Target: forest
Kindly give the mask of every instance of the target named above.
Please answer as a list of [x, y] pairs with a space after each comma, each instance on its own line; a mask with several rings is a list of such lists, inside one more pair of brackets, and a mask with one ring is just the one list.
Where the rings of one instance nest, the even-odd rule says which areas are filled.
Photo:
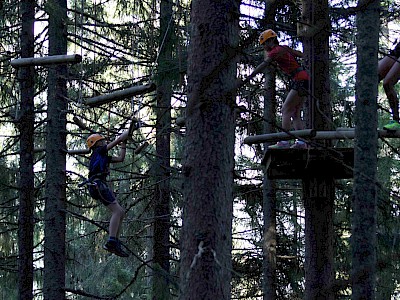
[[[346, 299], [359, 300], [400, 300], [400, 132], [388, 133], [381, 129], [392, 119], [390, 105], [378, 73], [378, 63], [400, 40], [400, 2], [396, 0], [143, 0], [0, 0], [0, 299], [71, 299], [210, 300], [218, 299], [263, 300], [291, 299], [320, 300]], [[89, 135], [99, 133], [112, 142], [125, 131], [129, 131], [125, 161], [111, 165], [108, 181], [125, 212], [120, 237], [122, 248], [130, 257], [121, 257], [102, 249], [108, 238], [110, 212], [101, 202], [90, 197], [87, 184], [90, 155], [86, 142]], [[239, 88], [238, 80], [244, 80], [265, 59], [259, 36], [265, 29], [274, 29], [280, 43], [305, 53], [300, 62], [312, 79], [301, 116], [312, 135], [297, 136], [295, 131], [283, 131], [281, 109], [290, 87], [290, 78], [273, 65]], [[264, 137], [281, 133], [305, 141], [310, 148], [267, 150], [272, 140]], [[117, 155], [122, 145], [117, 145], [109, 154]], [[394, 89], [400, 94], [400, 83]]]

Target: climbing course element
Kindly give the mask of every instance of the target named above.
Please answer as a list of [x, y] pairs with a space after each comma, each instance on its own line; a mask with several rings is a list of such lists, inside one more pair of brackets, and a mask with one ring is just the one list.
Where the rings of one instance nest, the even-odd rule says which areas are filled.
[[30, 66], [43, 66], [56, 64], [69, 63], [80, 63], [82, 60], [82, 56], [77, 54], [73, 54], [75, 55], [56, 55], [44, 57], [35, 57], [23, 58], [15, 59], [11, 61], [11, 66], [15, 67], [14, 68]]
[[148, 93], [155, 90], [156, 89], [156, 85], [154, 83], [150, 83], [146, 85], [135, 86], [121, 90], [116, 91], [108, 94], [101, 95], [94, 97], [85, 99], [84, 102], [87, 106], [93, 107], [112, 102], [113, 101], [123, 100], [123, 99], [131, 97], [137, 95], [141, 94]]

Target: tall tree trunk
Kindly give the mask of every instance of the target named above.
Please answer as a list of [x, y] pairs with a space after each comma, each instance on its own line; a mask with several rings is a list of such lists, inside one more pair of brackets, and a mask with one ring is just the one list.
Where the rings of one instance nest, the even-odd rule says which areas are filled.
[[[311, 74], [310, 91], [311, 96], [308, 101], [311, 102], [308, 124], [309, 128], [314, 128], [318, 130], [332, 130], [332, 114], [330, 94], [329, 67], [329, 38], [330, 32], [329, 5], [327, 0], [303, 0], [302, 20], [305, 24], [305, 32], [302, 38], [304, 49], [305, 59], [308, 63], [307, 68]], [[329, 147], [331, 142], [327, 139], [324, 144]]]
[[184, 180], [184, 202], [183, 225], [181, 236], [181, 290], [180, 299], [202, 300], [207, 299], [230, 299], [231, 266], [233, 191], [234, 146], [234, 113], [235, 99], [234, 88], [236, 72], [236, 52], [238, 37], [239, 0], [193, 0], [192, 5], [192, 28], [188, 59], [188, 104], [186, 112], [186, 138], [183, 170]]
[[378, 57], [377, 59], [380, 26], [379, 15], [380, 2], [376, 0], [359, 0], [358, 4], [357, 21], [357, 38], [356, 42], [357, 48], [356, 98], [355, 131], [355, 143], [354, 180], [353, 195], [352, 236], [351, 240], [352, 250], [352, 300], [362, 300], [375, 299], [376, 255], [376, 236], [377, 192], [376, 184], [377, 150], [377, 109], [378, 77], [377, 73]]
[[[276, 226], [276, 182], [269, 179], [265, 171], [263, 179], [263, 217], [264, 221], [263, 244], [263, 300], [276, 300], [277, 281], [276, 272], [276, 251], [277, 247]], [[276, 116], [276, 71], [272, 68], [268, 68], [264, 73], [265, 78], [264, 109], [264, 133], [271, 133], [275, 131], [276, 126], [275, 122]], [[277, 0], [266, 0], [265, 17], [266, 26], [265, 29], [270, 28], [274, 29], [273, 25], [277, 6]], [[269, 145], [264, 143], [264, 151], [266, 151]]]
[[[305, 209], [305, 241], [306, 245], [305, 266], [306, 281], [305, 288], [305, 300], [323, 299], [327, 300], [334, 299], [333, 285], [334, 281], [333, 242], [334, 235], [333, 226], [334, 200], [334, 178], [329, 176], [316, 178], [312, 177], [303, 180], [303, 186]], [[309, 63], [309, 67], [311, 77], [310, 118], [308, 122], [312, 128], [319, 130], [329, 130], [332, 126], [332, 119], [329, 83], [329, 43], [330, 21], [328, 13], [328, 0], [303, 0], [302, 21], [307, 24], [303, 39], [306, 59]], [[324, 146], [331, 147], [331, 141], [325, 141]]]
[[[269, 179], [265, 171], [263, 182], [263, 214], [264, 218], [263, 257], [263, 273], [264, 277], [263, 286], [263, 300], [276, 300], [276, 287], [277, 282], [276, 275], [276, 250], [277, 246], [276, 233], [276, 182]], [[264, 132], [268, 133], [273, 132], [275, 127], [272, 120], [275, 120], [276, 113], [275, 70], [271, 69], [265, 73], [264, 113], [264, 120], [269, 121], [264, 123]], [[263, 148], [266, 150], [268, 146], [266, 143]]]
[[157, 105], [156, 112], [157, 116], [156, 131], [156, 148], [157, 154], [154, 169], [156, 183], [155, 187], [154, 212], [153, 254], [153, 299], [166, 300], [170, 298], [169, 288], [170, 272], [170, 255], [169, 257], [170, 245], [169, 235], [170, 227], [170, 144], [171, 112], [172, 78], [171, 73], [173, 69], [172, 64], [173, 34], [174, 29], [172, 16], [172, 0], [162, 0], [160, 6], [161, 17], [160, 24], [160, 49], [158, 66], [157, 89]]
[[[44, 285], [43, 287], [44, 299], [52, 300], [65, 298], [64, 287], [65, 289], [65, 229], [66, 221], [65, 216], [66, 194], [66, 118], [67, 104], [65, 99], [66, 93], [67, 66], [64, 64], [49, 67], [48, 84], [49, 82], [48, 95], [47, 123], [46, 158], [46, 187], [45, 210], [45, 254]], [[66, 27], [67, 23], [67, 4], [66, 0], [52, 0], [48, 3], [49, 25], [49, 55], [59, 55], [66, 54], [67, 50], [67, 31]]]
[[[33, 172], [34, 159], [34, 67], [30, 66], [19, 69], [19, 76], [21, 95], [20, 117], [19, 121], [20, 137], [20, 161], [19, 202], [19, 221], [18, 242], [19, 250], [18, 289], [19, 299], [24, 300], [33, 299], [33, 255], [34, 209], [34, 170]], [[21, 43], [21, 57], [34, 57], [34, 40], [35, 0], [23, 0], [21, 3], [21, 18], [22, 22]]]
[[303, 181], [305, 216], [305, 264], [306, 280], [305, 299], [315, 300], [324, 299], [334, 299], [334, 292], [332, 288], [334, 281], [333, 246], [333, 230], [334, 194], [333, 178], [327, 177], [323, 178], [312, 178]]

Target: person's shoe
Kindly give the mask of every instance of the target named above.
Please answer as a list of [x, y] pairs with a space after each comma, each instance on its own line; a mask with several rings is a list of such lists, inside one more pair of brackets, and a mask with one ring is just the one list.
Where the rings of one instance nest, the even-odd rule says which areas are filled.
[[290, 148], [290, 146], [289, 142], [285, 141], [280, 141], [276, 143], [276, 144], [268, 146], [268, 149], [286, 149]]
[[305, 143], [301, 141], [297, 141], [289, 148], [294, 149], [307, 149], [308, 147], [309, 146]]
[[393, 120], [391, 121], [387, 124], [384, 127], [383, 125], [383, 129], [387, 130], [388, 131], [395, 131], [400, 130], [400, 124], [396, 121]]
[[119, 241], [109, 240], [103, 247], [103, 249], [107, 250], [107, 251], [112, 253], [118, 256], [123, 257], [127, 257], [129, 256], [126, 252], [122, 250], [121, 245]]

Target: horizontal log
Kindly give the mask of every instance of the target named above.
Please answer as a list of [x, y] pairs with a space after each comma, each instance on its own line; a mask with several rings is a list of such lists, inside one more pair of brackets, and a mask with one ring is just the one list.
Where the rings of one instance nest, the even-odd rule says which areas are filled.
[[[90, 150], [88, 149], [73, 149], [71, 150], [67, 150], [67, 154], [72, 155], [90, 154]], [[149, 144], [147, 141], [137, 147], [134, 151], [134, 154], [139, 154], [149, 146]], [[43, 150], [44, 152], [44, 149]]]
[[[273, 142], [283, 140], [290, 140], [296, 138], [300, 138], [314, 140], [318, 140], [325, 139], [329, 140], [340, 139], [355, 139], [355, 128], [338, 128], [338, 130], [332, 131], [317, 131], [309, 129], [303, 130], [284, 132], [275, 133], [259, 135], [251, 136], [245, 138], [244, 143], [249, 145], [267, 142]], [[400, 131], [390, 131], [378, 129], [378, 138], [400, 138]]]
[[[65, 150], [65, 153], [72, 155], [87, 154], [91, 153], [89, 149], [73, 149], [71, 150]], [[47, 150], [44, 148], [35, 148], [34, 150], [34, 154], [35, 153], [45, 152]]]
[[[349, 128], [345, 129], [341, 128], [339, 130], [333, 131], [317, 131], [315, 137], [311, 138], [314, 139], [354, 139], [355, 137], [355, 129], [353, 128]], [[378, 129], [378, 137], [381, 138], [400, 138], [400, 131], [389, 131], [381, 129]]]
[[305, 129], [303, 130], [298, 130], [286, 132], [281, 132], [265, 134], [252, 136], [249, 136], [244, 139], [244, 143], [249, 145], [267, 142], [275, 142], [283, 140], [289, 140], [297, 138], [300, 138], [309, 139], [315, 136], [316, 132], [315, 130], [311, 129]]
[[88, 154], [90, 153], [90, 150], [88, 149], [75, 149], [71, 150], [67, 150], [67, 154], [73, 155]]
[[146, 85], [135, 86], [121, 90], [115, 91], [108, 94], [101, 95], [94, 97], [85, 99], [83, 104], [93, 107], [108, 103], [114, 101], [122, 100], [126, 98], [141, 94], [147, 93], [155, 90], [157, 86], [153, 83], [151, 83]]
[[11, 65], [16, 68], [20, 67], [31, 66], [40, 66], [56, 64], [69, 63], [78, 63], [82, 61], [82, 56], [77, 54], [72, 54], [74, 55], [56, 55], [44, 57], [35, 57], [23, 58], [15, 59], [11, 61]]
[[317, 131], [315, 137], [314, 135], [313, 139], [325, 139], [329, 140], [334, 139], [354, 139], [355, 135], [355, 130], [349, 130], [345, 129], [347, 130], [326, 131]]

